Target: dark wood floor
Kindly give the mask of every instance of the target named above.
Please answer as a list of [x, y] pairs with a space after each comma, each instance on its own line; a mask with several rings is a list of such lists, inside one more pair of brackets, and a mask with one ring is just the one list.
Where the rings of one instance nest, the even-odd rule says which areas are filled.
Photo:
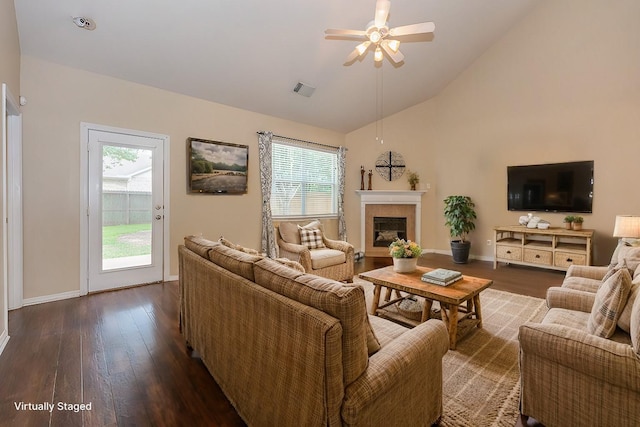
[[[178, 329], [178, 282], [166, 282], [22, 308], [9, 313], [9, 331], [11, 338], [0, 358], [0, 426], [71, 426], [134, 425], [243, 426], [244, 424], [199, 359], [190, 356]], [[542, 297], [548, 286], [562, 282], [562, 273], [503, 265], [494, 271], [490, 262], [473, 261], [465, 265], [452, 264], [448, 256], [428, 254], [421, 259], [421, 265], [457, 269], [465, 274], [494, 279], [495, 289]], [[390, 259], [367, 258], [355, 264], [357, 273], [390, 264]], [[15, 404], [30, 404], [55, 403], [54, 411], [17, 410]], [[77, 412], [60, 408], [60, 404], [76, 405], [91, 403], [91, 409]]]

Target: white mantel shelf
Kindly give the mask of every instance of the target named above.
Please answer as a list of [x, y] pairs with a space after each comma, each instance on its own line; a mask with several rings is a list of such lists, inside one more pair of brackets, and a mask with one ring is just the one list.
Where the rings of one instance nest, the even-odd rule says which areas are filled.
[[422, 197], [426, 191], [424, 190], [414, 190], [416, 191], [408, 190], [356, 190], [356, 193], [360, 195], [361, 199], [361, 204], [411, 204], [420, 203]]
[[390, 205], [405, 204], [415, 205], [416, 221], [415, 227], [416, 235], [415, 241], [419, 244], [421, 233], [421, 208], [422, 196], [427, 192], [425, 190], [356, 190], [356, 193], [361, 197], [361, 250], [365, 251], [365, 229], [366, 205], [371, 204], [386, 204]]

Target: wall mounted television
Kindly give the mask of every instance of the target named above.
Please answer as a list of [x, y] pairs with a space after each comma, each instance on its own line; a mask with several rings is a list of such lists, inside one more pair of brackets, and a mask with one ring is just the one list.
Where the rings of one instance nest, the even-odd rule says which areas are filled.
[[594, 161], [580, 161], [574, 162], [519, 166], [507, 166], [508, 184], [508, 210], [515, 211], [538, 211], [561, 212], [592, 213], [594, 174]]

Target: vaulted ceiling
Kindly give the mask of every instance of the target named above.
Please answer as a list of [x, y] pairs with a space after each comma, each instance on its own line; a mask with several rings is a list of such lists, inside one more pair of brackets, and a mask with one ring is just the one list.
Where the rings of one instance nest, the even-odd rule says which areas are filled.
[[[38, 0], [15, 0], [22, 54], [231, 106], [342, 132], [352, 131], [376, 120], [379, 114], [387, 116], [433, 97], [533, 8], [537, 0], [391, 0], [389, 22], [392, 27], [427, 21], [436, 23], [435, 35], [432, 40], [419, 39], [401, 43], [405, 61], [396, 68], [385, 58], [382, 67], [375, 67], [372, 52], [350, 65], [343, 65], [347, 56], [359, 42], [352, 40], [326, 40], [323, 33], [326, 28], [364, 29], [373, 18], [376, 0], [138, 0], [134, 1]], [[90, 17], [98, 26], [93, 32], [78, 28], [71, 19], [76, 16]], [[316, 88], [315, 93], [307, 98], [292, 91], [299, 81]]]

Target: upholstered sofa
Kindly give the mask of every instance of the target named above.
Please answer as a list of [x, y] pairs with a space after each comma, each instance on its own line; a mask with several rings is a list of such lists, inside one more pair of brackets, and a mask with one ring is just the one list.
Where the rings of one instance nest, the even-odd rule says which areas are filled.
[[640, 426], [640, 299], [638, 295], [640, 288], [640, 248], [617, 247], [609, 267], [571, 266], [561, 286], [548, 288], [547, 303], [549, 310], [540, 324], [526, 323], [520, 327], [521, 412], [549, 427], [580, 426]]
[[[339, 281], [352, 282], [354, 273], [354, 248], [349, 242], [330, 239], [325, 236], [320, 220], [316, 220], [301, 226], [294, 222], [282, 222], [274, 228], [280, 256], [300, 263], [304, 268], [306, 272]], [[318, 244], [306, 244], [301, 240], [300, 231], [312, 233], [317, 233], [319, 238]]]
[[428, 321], [411, 330], [366, 313], [364, 289], [359, 285], [341, 283], [302, 272], [271, 259], [248, 253], [197, 237], [188, 237], [179, 248], [180, 316], [181, 331], [189, 347], [197, 351], [205, 365], [244, 421], [251, 426], [427, 426], [439, 420], [442, 414], [442, 358], [449, 348], [447, 330], [439, 320]]

